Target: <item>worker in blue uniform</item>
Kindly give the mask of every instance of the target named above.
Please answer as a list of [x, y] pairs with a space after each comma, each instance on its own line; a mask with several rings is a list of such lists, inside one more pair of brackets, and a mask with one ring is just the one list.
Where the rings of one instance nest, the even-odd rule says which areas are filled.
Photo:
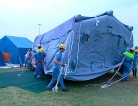
[[[32, 49], [29, 49], [28, 54], [28, 60], [30, 60], [32, 56]], [[31, 69], [32, 69], [32, 66], [31, 62], [28, 64], [28, 68]]]
[[42, 52], [43, 58], [44, 62], [45, 61], [46, 55], [46, 53], [43, 48], [40, 48]]
[[137, 64], [138, 54], [138, 50], [136, 50], [134, 54], [133, 66], [132, 70], [133, 74], [133, 77], [137, 78]]
[[[53, 63], [54, 61], [53, 66], [53, 75], [51, 81], [46, 88], [48, 89], [46, 90], [52, 90], [53, 87], [57, 80], [60, 73], [61, 66], [65, 67], [63, 66], [65, 66], [62, 62], [62, 53], [65, 51], [66, 47], [64, 44], [60, 44], [59, 50], [56, 54]], [[61, 75], [59, 82], [61, 86], [63, 92], [64, 91], [68, 91], [65, 87], [63, 79], [63, 76]]]
[[134, 53], [133, 55], [134, 49], [135, 48], [131, 48], [130, 51], [128, 51], [123, 53], [125, 57], [124, 58], [123, 66], [124, 68], [124, 74], [122, 75], [123, 81], [128, 81], [129, 79], [129, 75], [131, 71], [132, 63], [134, 59]]
[[29, 62], [33, 59], [32, 58], [35, 58], [35, 63], [36, 67], [34, 75], [35, 79], [36, 77], [41, 78], [42, 74], [42, 71], [44, 66], [43, 55], [42, 56], [43, 50], [41, 49], [40, 48], [36, 54], [33, 54], [35, 55], [31, 57], [30, 61]]

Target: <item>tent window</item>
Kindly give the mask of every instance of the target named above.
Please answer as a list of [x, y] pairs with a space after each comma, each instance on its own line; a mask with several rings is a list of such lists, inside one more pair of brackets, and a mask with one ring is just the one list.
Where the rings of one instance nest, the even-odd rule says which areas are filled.
[[90, 36], [90, 32], [88, 30], [84, 35], [84, 42], [87, 42], [89, 40]]
[[83, 40], [88, 41], [89, 40], [89, 36], [87, 35], [85, 35], [85, 39]]

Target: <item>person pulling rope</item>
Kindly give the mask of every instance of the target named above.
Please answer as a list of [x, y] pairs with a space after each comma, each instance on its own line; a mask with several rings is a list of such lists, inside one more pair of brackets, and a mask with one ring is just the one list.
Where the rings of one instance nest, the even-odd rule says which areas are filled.
[[[105, 83], [104, 85], [101, 86], [101, 88], [107, 88], [110, 85], [110, 83], [117, 73], [118, 73], [121, 67], [125, 60], [126, 61], [126, 58], [127, 58], [128, 54], [130, 54], [130, 53], [128, 53], [129, 47], [127, 47], [126, 52], [123, 53], [124, 55], [120, 65], [115, 73], [108, 81], [106, 81], [107, 83]], [[125, 75], [124, 74], [122, 80], [123, 78], [127, 78], [128, 76], [127, 75], [129, 75], [130, 72], [127, 72], [127, 75], [125, 74]], [[129, 42], [132, 40], [133, 37], [133, 34], [131, 33], [130, 39], [129, 39]], [[130, 57], [132, 58], [135, 56], [132, 53]], [[130, 50], [132, 50], [132, 48]], [[127, 77], [125, 77], [126, 75]], [[133, 55], [133, 56], [132, 55]], [[130, 70], [130, 69], [129, 69]]]

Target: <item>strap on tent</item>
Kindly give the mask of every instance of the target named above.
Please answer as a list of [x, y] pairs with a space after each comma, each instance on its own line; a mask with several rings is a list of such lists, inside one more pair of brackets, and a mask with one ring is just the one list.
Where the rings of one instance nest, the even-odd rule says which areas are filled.
[[18, 48], [17, 49], [18, 54], [21, 67], [22, 67], [23, 64], [22, 63], [21, 59]]
[[79, 37], [78, 46], [76, 59], [76, 63], [74, 69], [75, 67], [75, 71], [71, 71], [69, 68], [70, 61], [71, 59], [71, 55], [73, 44], [74, 36], [74, 32], [72, 31], [71, 30], [72, 34], [71, 36], [73, 37], [70, 39], [69, 47], [68, 58], [68, 62], [65, 68], [64, 69], [64, 79], [67, 75], [67, 74], [71, 73], [75, 73], [78, 66], [79, 56], [79, 54], [80, 50], [79, 52], [80, 48], [80, 33], [82, 25], [81, 21], [80, 23], [79, 32]]
[[100, 22], [95, 15], [96, 22], [96, 26], [98, 26], [99, 22]]
[[76, 61], [75, 71], [76, 71], [78, 64], [79, 58], [79, 54], [80, 50], [79, 52], [80, 48], [80, 33], [82, 25], [80, 21], [79, 33], [79, 37], [78, 46], [77, 52]]
[[63, 75], [65, 75], [64, 79], [67, 75], [68, 74], [73, 72], [69, 69], [70, 65], [71, 55], [73, 44], [74, 37], [74, 33], [72, 29], [71, 33], [70, 37], [71, 36], [69, 44], [68, 58], [67, 64], [65, 68], [64, 69], [65, 74]]
[[21, 73], [16, 76], [21, 76], [23, 73], [24, 69], [21, 59], [18, 48], [17, 49], [18, 55], [19, 57], [20, 65], [22, 69]]

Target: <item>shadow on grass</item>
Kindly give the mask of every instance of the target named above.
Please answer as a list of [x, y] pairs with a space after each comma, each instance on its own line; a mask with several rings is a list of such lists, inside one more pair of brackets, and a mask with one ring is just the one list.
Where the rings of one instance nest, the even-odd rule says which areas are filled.
[[[85, 81], [70, 81], [66, 80], [65, 82], [67, 86], [69, 86], [78, 87], [88, 85], [94, 85], [98, 84], [96, 85], [101, 84], [107, 81], [111, 78], [113, 78], [111, 77], [115, 74], [113, 72], [109, 72], [107, 73], [106, 74], [91, 80]], [[112, 81], [116, 81], [116, 80], [121, 78], [121, 76], [119, 73], [116, 75], [115, 76], [112, 80]]]
[[21, 73], [21, 71], [10, 72], [0, 73], [0, 88], [5, 88], [10, 86], [14, 86], [27, 90], [38, 93], [46, 91], [46, 86], [50, 80], [51, 77], [49, 76], [44, 76], [44, 78], [42, 79], [34, 78], [33, 75], [33, 71], [27, 70], [26, 71], [25, 70], [21, 76], [19, 76], [17, 75]]
[[[39, 93], [46, 91], [46, 87], [50, 81], [52, 76], [50, 75], [43, 75], [43, 79], [34, 78], [33, 75], [33, 73], [34, 71], [27, 70], [20, 76], [17, 75], [21, 73], [21, 71], [8, 72], [0, 73], [0, 88], [3, 88], [11, 86], [15, 86], [23, 89], [28, 90], [32, 92]], [[87, 81], [73, 81], [65, 80], [65, 83], [67, 87], [72, 88], [77, 87], [75, 88], [80, 87], [90, 84], [100, 84], [110, 79], [114, 73], [112, 72], [110, 72], [100, 77]], [[119, 79], [120, 77], [120, 75], [116, 75], [114, 79]]]

